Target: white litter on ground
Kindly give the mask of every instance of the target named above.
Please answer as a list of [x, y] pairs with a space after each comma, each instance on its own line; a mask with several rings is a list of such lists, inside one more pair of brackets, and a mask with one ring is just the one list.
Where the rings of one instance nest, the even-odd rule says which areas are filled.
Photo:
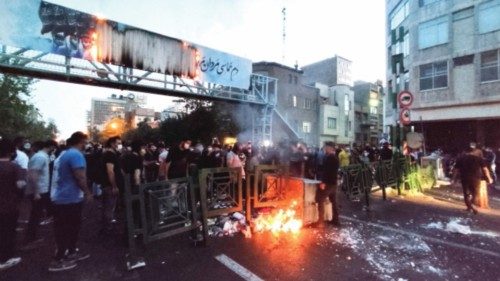
[[426, 225], [422, 225], [423, 228], [430, 229], [435, 229], [442, 230], [447, 232], [456, 233], [464, 235], [477, 235], [489, 237], [493, 238], [500, 237], [500, 234], [492, 231], [482, 231], [474, 230], [468, 225], [468, 221], [460, 218], [450, 218], [450, 221], [446, 223], [440, 222], [433, 222]]
[[319, 233], [321, 244], [329, 244], [327, 243], [339, 244], [352, 249], [354, 253], [366, 260], [372, 267], [380, 279], [385, 280], [403, 280], [397, 272], [404, 271], [416, 271], [423, 274], [430, 274], [442, 277], [446, 275], [446, 271], [439, 268], [440, 262], [425, 241], [420, 238], [396, 233], [384, 232], [383, 235], [379, 235], [372, 229], [366, 229], [362, 226], [358, 225], [355, 227], [347, 226], [337, 231], [332, 231], [328, 233]]

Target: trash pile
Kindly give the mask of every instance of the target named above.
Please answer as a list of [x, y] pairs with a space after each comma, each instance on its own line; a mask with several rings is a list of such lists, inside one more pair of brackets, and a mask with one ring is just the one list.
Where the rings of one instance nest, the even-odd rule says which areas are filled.
[[212, 219], [208, 219], [208, 232], [209, 236], [214, 237], [222, 237], [226, 236], [231, 237], [240, 232], [247, 238], [251, 238], [252, 236], [251, 230], [249, 224], [247, 224], [245, 216], [242, 213], [237, 212], [227, 215], [223, 215]]

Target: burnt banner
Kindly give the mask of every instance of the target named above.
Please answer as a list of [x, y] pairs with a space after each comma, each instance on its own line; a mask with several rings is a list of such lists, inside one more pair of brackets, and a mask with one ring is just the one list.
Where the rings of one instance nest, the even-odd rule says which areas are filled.
[[21, 0], [19, 1], [0, 1], [0, 8], [3, 14], [0, 18], [0, 44], [29, 49], [70, 57], [83, 59], [183, 77], [199, 81], [239, 88], [248, 88], [253, 65], [250, 60], [213, 49], [117, 22], [41, 0]]

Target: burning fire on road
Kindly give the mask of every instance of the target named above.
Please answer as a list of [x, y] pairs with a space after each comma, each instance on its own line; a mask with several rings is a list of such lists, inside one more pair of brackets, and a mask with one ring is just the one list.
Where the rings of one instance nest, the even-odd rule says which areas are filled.
[[288, 209], [280, 209], [272, 210], [271, 212], [259, 213], [258, 217], [253, 221], [253, 230], [256, 232], [263, 232], [268, 231], [276, 235], [283, 233], [289, 233], [298, 234], [303, 225], [302, 221], [297, 215], [297, 209], [298, 205], [296, 201], [293, 201]]

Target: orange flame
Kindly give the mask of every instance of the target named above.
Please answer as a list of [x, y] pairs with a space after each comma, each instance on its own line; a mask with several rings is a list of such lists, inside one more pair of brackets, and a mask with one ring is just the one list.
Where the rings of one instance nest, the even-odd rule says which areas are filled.
[[98, 60], [98, 53], [97, 40], [98, 36], [97, 32], [93, 32], [91, 35], [92, 41], [92, 46], [90, 50], [90, 53], [93, 60]]
[[256, 232], [269, 231], [276, 235], [280, 233], [289, 233], [298, 234], [303, 225], [302, 220], [296, 218], [296, 212], [297, 202], [293, 200], [291, 207], [285, 210], [281, 209], [277, 211], [270, 214], [260, 214], [254, 221], [254, 228]]

